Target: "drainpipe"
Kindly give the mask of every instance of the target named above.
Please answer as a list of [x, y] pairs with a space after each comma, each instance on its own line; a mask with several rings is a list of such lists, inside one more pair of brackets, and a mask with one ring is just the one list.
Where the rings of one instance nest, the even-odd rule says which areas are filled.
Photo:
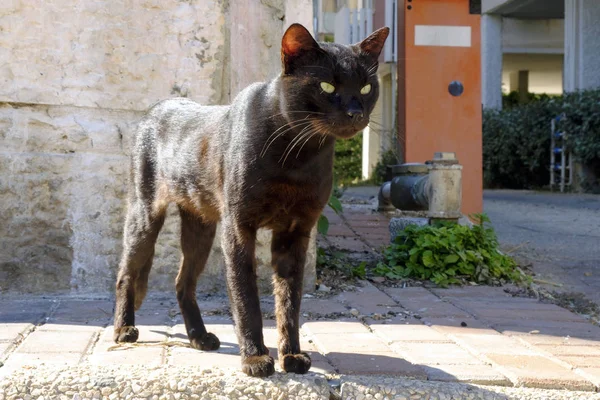
[[462, 167], [458, 162], [454, 153], [437, 152], [432, 159], [424, 164], [416, 163], [401, 164], [391, 167], [393, 179], [383, 184], [379, 192], [379, 211], [411, 211], [414, 216], [432, 219], [458, 220], [461, 216], [462, 178]]

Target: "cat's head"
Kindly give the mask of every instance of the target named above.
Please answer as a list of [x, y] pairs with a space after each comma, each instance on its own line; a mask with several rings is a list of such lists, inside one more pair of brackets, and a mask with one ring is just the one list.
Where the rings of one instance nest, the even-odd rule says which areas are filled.
[[389, 33], [389, 27], [381, 28], [359, 43], [348, 46], [330, 43], [317, 43], [306, 29], [301, 24], [292, 24], [282, 37], [282, 94], [283, 110], [291, 124], [295, 123], [300, 124], [308, 120], [312, 121], [311, 128], [325, 134], [340, 138], [350, 138], [368, 125], [370, 115], [378, 98], [379, 92], [377, 76], [378, 58]]

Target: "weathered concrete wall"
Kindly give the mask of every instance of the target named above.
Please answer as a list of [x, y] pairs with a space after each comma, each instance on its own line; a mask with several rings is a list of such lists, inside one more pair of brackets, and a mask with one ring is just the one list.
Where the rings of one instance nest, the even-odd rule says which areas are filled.
[[[147, 106], [167, 97], [186, 96], [204, 104], [225, 104], [248, 83], [273, 77], [279, 70], [279, 41], [285, 25], [285, 9], [307, 1], [245, 1], [246, 12], [241, 12], [238, 2], [202, 0], [171, 2], [155, 0], [99, 2], [58, 0], [50, 2], [12, 0], [0, 3], [0, 292], [52, 292], [101, 293], [113, 290], [121, 246], [129, 150], [133, 128]], [[173, 214], [159, 236], [150, 286], [153, 291], [173, 290], [179, 262], [179, 221]], [[223, 289], [221, 249], [217, 239], [199, 290], [212, 291]], [[258, 255], [262, 287], [267, 288], [270, 281], [269, 234], [261, 231]], [[307, 286], [314, 285], [314, 257], [311, 253]], [[236, 38], [234, 34], [244, 26], [253, 28]], [[311, 19], [301, 22], [310, 27]], [[244, 62], [239, 61], [245, 47]], [[250, 70], [243, 67], [258, 64]]]

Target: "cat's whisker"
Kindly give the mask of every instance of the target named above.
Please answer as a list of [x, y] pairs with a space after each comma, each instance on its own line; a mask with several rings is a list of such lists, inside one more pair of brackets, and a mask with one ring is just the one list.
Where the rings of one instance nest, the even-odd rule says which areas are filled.
[[[309, 127], [304, 128], [288, 145], [289, 151], [284, 151], [284, 153], [285, 157], [283, 159], [282, 166], [284, 165], [287, 159], [297, 145], [304, 139], [308, 137], [314, 133], [314, 126], [312, 130], [310, 125]], [[308, 130], [306, 129], [309, 128]]]
[[308, 125], [301, 130], [290, 142], [284, 151], [279, 161], [283, 160], [282, 167], [285, 163], [285, 161], [293, 149], [296, 145], [298, 143], [302, 140], [304, 136], [306, 131], [311, 128], [311, 125]]
[[303, 148], [313, 137], [319, 133], [317, 129], [316, 128], [312, 130], [312, 133], [306, 140], [302, 145], [298, 151], [297, 156], [296, 154], [296, 159], [298, 158]]
[[[285, 124], [270, 135], [266, 141], [260, 154], [261, 158], [265, 156], [268, 149], [277, 139], [289, 131], [299, 127], [306, 124], [311, 124], [312, 120], [308, 121], [304, 119], [301, 119]], [[288, 128], [284, 130], [273, 138], [273, 136], [277, 134], [280, 130], [287, 127]]]

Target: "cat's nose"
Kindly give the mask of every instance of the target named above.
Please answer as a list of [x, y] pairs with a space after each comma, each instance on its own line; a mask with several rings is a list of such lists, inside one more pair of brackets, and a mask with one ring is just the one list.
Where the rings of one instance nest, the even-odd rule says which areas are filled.
[[346, 113], [350, 118], [355, 119], [362, 119], [364, 116], [362, 108], [358, 107], [351, 107], [350, 109], [349, 107]]

